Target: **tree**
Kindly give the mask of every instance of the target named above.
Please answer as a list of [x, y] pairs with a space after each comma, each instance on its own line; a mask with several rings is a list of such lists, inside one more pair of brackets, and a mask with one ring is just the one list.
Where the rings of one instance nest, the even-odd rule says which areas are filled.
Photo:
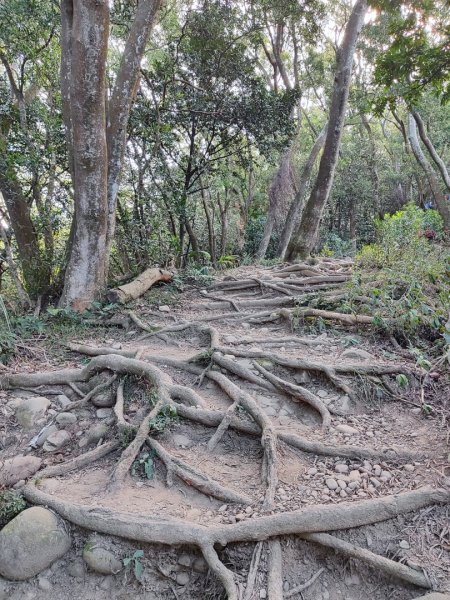
[[349, 91], [353, 62], [353, 57], [359, 34], [362, 28], [368, 3], [364, 0], [357, 0], [347, 23], [342, 44], [338, 52], [333, 92], [328, 123], [327, 134], [316, 180], [309, 198], [304, 207], [299, 224], [289, 246], [286, 257], [289, 261], [299, 256], [303, 258], [311, 252], [316, 242], [322, 215], [325, 206], [333, 183], [335, 169], [337, 163]]
[[69, 305], [78, 310], [83, 310], [99, 297], [106, 284], [111, 246], [114, 236], [117, 195], [126, 141], [126, 130], [130, 109], [136, 93], [140, 74], [140, 67], [147, 41], [160, 5], [160, 0], [144, 0], [138, 5], [122, 55], [113, 90], [106, 109], [105, 103], [106, 91], [105, 82], [109, 33], [109, 3], [105, 0], [93, 3], [88, 0], [63, 0], [61, 8], [61, 83], [64, 119], [66, 127], [74, 191], [75, 210], [72, 239], [63, 292], [60, 301], [61, 306]]

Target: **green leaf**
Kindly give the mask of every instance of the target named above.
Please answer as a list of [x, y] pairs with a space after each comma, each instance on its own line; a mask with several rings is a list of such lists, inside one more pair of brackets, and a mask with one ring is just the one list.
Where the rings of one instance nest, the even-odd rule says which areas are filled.
[[123, 564], [125, 567], [129, 565], [132, 559], [131, 557], [128, 557], [123, 559]]
[[142, 558], [144, 555], [144, 551], [142, 550], [136, 550], [133, 555], [133, 559]]
[[134, 565], [134, 573], [137, 580], [140, 580], [142, 576], [143, 572], [143, 568], [141, 563], [139, 560], [135, 560]]
[[403, 374], [398, 374], [396, 377], [396, 381], [400, 388], [406, 388], [408, 385], [408, 381], [407, 377]]
[[154, 474], [154, 462], [152, 458], [150, 458], [145, 461], [144, 466], [144, 467], [145, 474], [148, 480], [152, 479]]

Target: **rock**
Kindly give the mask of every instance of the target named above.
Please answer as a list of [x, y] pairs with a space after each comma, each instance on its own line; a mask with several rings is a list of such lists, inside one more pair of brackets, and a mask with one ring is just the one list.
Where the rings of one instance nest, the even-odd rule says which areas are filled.
[[50, 424], [41, 430], [36, 438], [33, 438], [33, 445], [30, 441], [30, 447], [42, 447], [45, 442], [49, 436], [55, 433], [60, 429], [54, 424]]
[[352, 412], [352, 407], [350, 398], [346, 395], [342, 396], [340, 396], [338, 400], [336, 402], [337, 407], [338, 406], [339, 410], [345, 413], [349, 413]]
[[401, 540], [398, 545], [399, 545], [400, 548], [405, 549], [410, 549], [410, 545], [408, 541], [406, 540]]
[[326, 398], [328, 396], [328, 392], [325, 390], [319, 389], [316, 393], [316, 395], [320, 398]]
[[191, 556], [185, 553], [180, 556], [177, 562], [178, 562], [179, 565], [186, 567], [190, 567], [191, 565]]
[[114, 349], [120, 349], [118, 350], [122, 349], [122, 344], [120, 342], [116, 342], [114, 343], [113, 343], [111, 347]]
[[351, 481], [348, 485], [347, 487], [352, 490], [358, 489], [357, 488], [360, 486], [359, 482], [355, 481]]
[[345, 498], [348, 496], [347, 492], [343, 489], [341, 489], [339, 493], [340, 497]]
[[87, 433], [85, 440], [87, 445], [97, 444], [107, 434], [109, 429], [107, 425], [103, 423], [101, 423], [90, 428]]
[[117, 559], [113, 553], [106, 549], [98, 546], [87, 543], [83, 551], [83, 558], [87, 565], [94, 571], [106, 575], [118, 573], [122, 567], [122, 563]]
[[267, 597], [267, 593], [266, 589], [262, 588], [259, 593], [259, 598], [262, 599], [266, 599]]
[[23, 427], [29, 429], [33, 428], [41, 418], [42, 419], [50, 406], [50, 401], [44, 397], [37, 396], [32, 398], [22, 399], [16, 409], [15, 415], [18, 423]]
[[241, 327], [244, 329], [250, 329], [250, 324], [245, 322], [241, 324]]
[[354, 482], [357, 482], [361, 480], [361, 475], [359, 471], [360, 470], [355, 469], [349, 472], [349, 479]]
[[350, 348], [341, 353], [341, 358], [355, 359], [363, 361], [372, 360], [374, 359], [373, 355], [366, 351], [361, 349]]
[[33, 507], [23, 511], [6, 525], [0, 532], [0, 575], [10, 580], [24, 580], [33, 577], [46, 569], [56, 560], [62, 557], [69, 549], [71, 545], [71, 540], [62, 522], [53, 512], [41, 507]]
[[65, 426], [73, 424], [77, 422], [77, 416], [74, 414], [70, 412], [63, 412], [59, 414], [58, 414], [56, 418], [56, 422], [60, 425]]
[[370, 480], [371, 484], [376, 488], [380, 487], [382, 485], [380, 481], [376, 478], [375, 477], [371, 477]]
[[405, 464], [404, 467], [405, 471], [410, 472], [414, 472], [415, 470], [415, 469], [414, 465], [410, 464]]
[[71, 562], [70, 562], [67, 568], [67, 571], [69, 575], [75, 578], [80, 579], [84, 579], [85, 573], [85, 563], [81, 560], [76, 560]]
[[350, 435], [358, 434], [359, 433], [357, 429], [348, 425], [344, 424], [339, 424], [336, 426], [336, 430], [341, 433], [345, 434]]
[[202, 557], [199, 557], [194, 560], [192, 567], [195, 572], [200, 573], [206, 573], [208, 570], [208, 566], [206, 562]]
[[9, 585], [2, 577], [0, 580], [0, 600], [7, 600], [9, 599], [11, 595], [9, 589]]
[[110, 387], [108, 389], [100, 392], [93, 397], [91, 401], [93, 405], [99, 408], [109, 408], [115, 405], [115, 397]]
[[60, 430], [53, 433], [48, 437], [43, 446], [43, 450], [47, 452], [54, 452], [62, 448], [70, 442], [71, 438], [70, 434], [64, 430]]
[[26, 479], [38, 471], [41, 466], [42, 462], [40, 458], [30, 455], [25, 456], [19, 456], [0, 462], [0, 489], [4, 487], [9, 487], [15, 484], [21, 480]]
[[100, 419], [105, 419], [110, 417], [113, 413], [113, 409], [111, 408], [98, 408], [96, 412], [96, 417]]
[[335, 466], [335, 472], [344, 474], [348, 473], [349, 469], [349, 468], [346, 464], [342, 463], [337, 463]]
[[158, 307], [158, 309], [159, 311], [165, 313], [169, 313], [171, 309], [170, 308], [168, 305], [162, 305]]
[[65, 408], [71, 404], [71, 402], [69, 398], [66, 395], [62, 394], [56, 396], [56, 400], [62, 408]]
[[190, 438], [184, 435], [180, 434], [177, 434], [173, 435], [172, 440], [175, 446], [182, 448], [190, 448], [194, 443]]
[[312, 476], [318, 473], [318, 469], [314, 467], [313, 467], [309, 469], [308, 468], [307, 474]]
[[392, 478], [392, 474], [389, 471], [383, 470], [381, 472], [381, 477], [382, 479], [387, 481], [391, 479]]
[[345, 490], [347, 486], [346, 482], [342, 480], [338, 480], [337, 482], [339, 487], [344, 490]]
[[380, 466], [381, 465], [374, 465], [373, 469], [374, 471], [374, 475], [377, 477], [381, 476], [382, 470]]
[[310, 382], [310, 376], [308, 372], [306, 371], [302, 371], [294, 375], [294, 380], [297, 384], [301, 385]]
[[329, 490], [335, 490], [338, 488], [338, 484], [336, 480], [332, 478], [327, 478], [329, 479], [326, 479], [325, 483]]
[[52, 585], [50, 581], [47, 578], [43, 577], [42, 578], [40, 577], [38, 581], [38, 586], [41, 590], [46, 591], [50, 591], [52, 587]]
[[236, 336], [228, 335], [223, 337], [224, 341], [224, 342], [229, 344], [233, 344], [238, 342], [238, 338]]
[[178, 585], [180, 585], [184, 586], [188, 584], [190, 579], [189, 574], [186, 572], [178, 572], [176, 576], [176, 581]]

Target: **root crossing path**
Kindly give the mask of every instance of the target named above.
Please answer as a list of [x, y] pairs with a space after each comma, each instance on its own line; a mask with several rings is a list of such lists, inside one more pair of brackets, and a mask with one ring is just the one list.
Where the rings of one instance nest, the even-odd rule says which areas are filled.
[[[450, 594], [450, 548], [447, 414], [444, 407], [428, 417], [421, 412], [425, 392], [429, 405], [438, 391], [406, 351], [400, 351], [375, 327], [367, 310], [353, 313], [338, 311], [339, 301], [346, 297], [352, 266], [349, 261], [325, 260], [316, 264], [238, 269], [203, 289], [193, 288], [182, 295], [174, 306], [160, 310], [142, 301], [110, 324], [121, 324], [72, 341], [62, 349], [62, 363], [46, 371], [16, 369], [0, 378], [8, 406], [17, 406], [17, 397], [48, 396], [53, 407], [38, 428], [28, 451], [42, 459], [42, 469], [21, 488], [29, 503], [49, 507], [69, 523], [82, 543], [92, 532], [124, 558], [139, 549], [139, 569], [120, 571], [109, 597], [168, 598], [247, 600], [300, 598], [320, 600], [413, 599], [432, 591]], [[51, 451], [39, 444], [39, 435], [51, 421], [66, 432], [64, 445]]]

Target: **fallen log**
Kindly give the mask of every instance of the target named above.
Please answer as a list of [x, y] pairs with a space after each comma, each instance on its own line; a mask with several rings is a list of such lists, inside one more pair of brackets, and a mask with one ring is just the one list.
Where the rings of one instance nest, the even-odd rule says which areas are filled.
[[156, 268], [148, 268], [135, 279], [128, 283], [112, 289], [107, 292], [107, 297], [110, 302], [120, 304], [124, 304], [141, 296], [156, 283], [161, 281], [167, 283], [171, 281], [173, 277], [172, 273]]

